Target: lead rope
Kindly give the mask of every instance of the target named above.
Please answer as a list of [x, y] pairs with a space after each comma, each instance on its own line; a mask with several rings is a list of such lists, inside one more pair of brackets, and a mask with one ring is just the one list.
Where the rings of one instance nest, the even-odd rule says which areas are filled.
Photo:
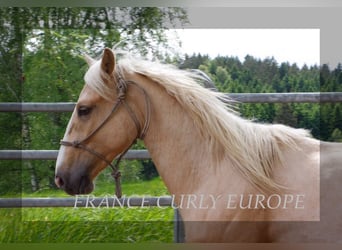
[[112, 170], [111, 176], [112, 176], [115, 182], [115, 195], [119, 198], [123, 197], [122, 196], [121, 179], [121, 173], [119, 169], [119, 165], [123, 157], [128, 151], [136, 142], [137, 140], [135, 139], [129, 147], [122, 153], [120, 155], [117, 159], [115, 164], [110, 164], [110, 166]]

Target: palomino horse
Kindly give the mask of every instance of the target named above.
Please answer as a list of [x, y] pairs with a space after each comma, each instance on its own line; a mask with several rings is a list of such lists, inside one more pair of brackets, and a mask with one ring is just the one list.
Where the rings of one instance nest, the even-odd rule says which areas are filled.
[[127, 150], [138, 137], [143, 140], [160, 175], [172, 196], [184, 222], [186, 242], [334, 242], [342, 239], [341, 193], [340, 189], [342, 177], [342, 144], [321, 142], [310, 137], [307, 131], [280, 125], [259, 124], [243, 119], [224, 103], [224, 94], [206, 89], [197, 83], [204, 80], [197, 74], [176, 69], [170, 66], [131, 58], [124, 55], [117, 62], [115, 53], [109, 49], [105, 49], [101, 60], [96, 61], [87, 56], [86, 60], [90, 67], [85, 76], [85, 84], [65, 133], [57, 160], [55, 181], [58, 186], [70, 194], [86, 194], [92, 192], [94, 179], [114, 158]]

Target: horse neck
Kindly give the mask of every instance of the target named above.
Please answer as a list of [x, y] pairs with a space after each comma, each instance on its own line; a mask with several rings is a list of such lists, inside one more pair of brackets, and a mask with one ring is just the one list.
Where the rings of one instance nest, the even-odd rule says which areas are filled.
[[[144, 141], [145, 145], [151, 156], [161, 177], [172, 194], [191, 193], [199, 186], [206, 173], [208, 165], [210, 165], [205, 163], [210, 160], [207, 153], [206, 146], [207, 145], [194, 123], [174, 97], [170, 96], [163, 87], [149, 79], [135, 74], [132, 79], [147, 91], [151, 104], [151, 110], [150, 125]], [[144, 107], [144, 103], [142, 102], [137, 106]]]

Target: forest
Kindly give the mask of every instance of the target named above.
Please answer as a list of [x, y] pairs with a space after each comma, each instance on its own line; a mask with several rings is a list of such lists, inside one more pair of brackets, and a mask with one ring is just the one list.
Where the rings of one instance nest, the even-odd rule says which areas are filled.
[[[147, 57], [174, 64], [181, 69], [200, 69], [210, 77], [219, 91], [229, 93], [316, 92], [342, 92], [342, 63], [335, 68], [325, 65], [305, 66], [301, 67], [287, 62], [277, 62], [273, 57], [260, 59], [247, 54], [242, 62], [237, 57], [219, 56], [213, 59], [204, 54], [182, 55], [169, 46], [165, 31], [177, 23], [187, 23], [186, 11], [180, 8], [129, 8], [0, 8], [1, 23], [0, 28], [0, 102], [76, 102], [83, 85], [83, 76], [87, 67], [81, 55], [85, 52], [97, 58], [104, 47], [110, 47], [123, 40], [122, 48]], [[326, 141], [342, 141], [342, 104], [311, 104], [307, 103], [275, 104], [263, 104], [238, 104], [241, 116], [260, 122], [286, 124], [290, 126], [309, 129], [314, 137]], [[60, 140], [63, 135], [71, 113], [35, 113], [0, 113], [0, 149], [58, 149]], [[42, 189], [54, 188], [54, 161], [0, 161], [0, 194], [19, 194], [23, 191], [32, 192]], [[149, 179], [157, 174], [151, 161], [125, 161], [122, 165], [124, 182]], [[143, 143], [139, 142], [134, 148], [143, 148]]]
[[[295, 64], [291, 64], [287, 62], [278, 62], [272, 57], [263, 59], [255, 58], [247, 54], [242, 63], [237, 57], [227, 57], [221, 56], [211, 59], [207, 55], [195, 54], [193, 55], [186, 55], [184, 60], [179, 65], [180, 68], [197, 68], [208, 74], [214, 82], [217, 89], [222, 92], [229, 93], [275, 93], [298, 92], [342, 92], [342, 63], [338, 64], [335, 69], [329, 69], [328, 65], [324, 64], [321, 66], [316, 65], [309, 67], [305, 65], [300, 68]], [[239, 110], [242, 116], [259, 122], [272, 123], [282, 123], [297, 128], [305, 128], [311, 131], [313, 137], [326, 141], [342, 141], [342, 127], [341, 104], [300, 103], [282, 104], [246, 104], [239, 104]]]

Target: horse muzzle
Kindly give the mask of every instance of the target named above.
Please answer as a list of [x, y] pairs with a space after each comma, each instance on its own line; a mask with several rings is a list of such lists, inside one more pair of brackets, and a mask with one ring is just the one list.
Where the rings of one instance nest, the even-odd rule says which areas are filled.
[[91, 193], [94, 189], [94, 185], [88, 175], [71, 176], [67, 176], [67, 175], [60, 172], [57, 172], [55, 176], [55, 183], [57, 187], [63, 190], [70, 195], [87, 194]]

